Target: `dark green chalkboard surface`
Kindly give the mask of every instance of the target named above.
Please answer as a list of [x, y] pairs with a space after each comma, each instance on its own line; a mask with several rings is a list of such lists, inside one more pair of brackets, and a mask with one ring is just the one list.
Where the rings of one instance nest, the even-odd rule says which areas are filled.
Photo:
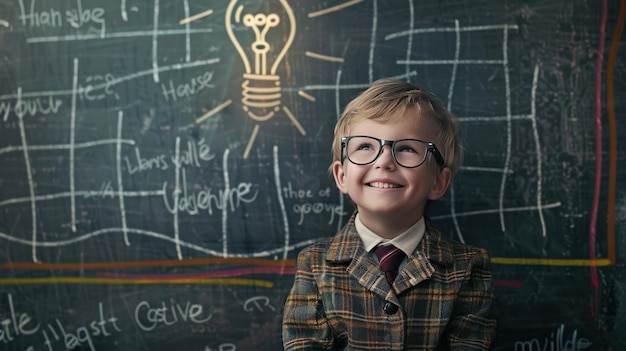
[[429, 208], [429, 215], [450, 238], [486, 248], [492, 257], [494, 283], [500, 304], [500, 330], [492, 350], [533, 351], [626, 350], [626, 316], [626, 209], [625, 104], [624, 1], [594, 0], [512, 1], [254, 0], [247, 1], [145, 0], [0, 0], [0, 350], [23, 351], [92, 350], [223, 350], [281, 350], [281, 309], [293, 281], [295, 256], [303, 247], [336, 233], [353, 211], [350, 202], [340, 195], [328, 173], [333, 125], [346, 103], [377, 78], [390, 77], [410, 81], [434, 92], [460, 120], [466, 144], [466, 162], [446, 197]]

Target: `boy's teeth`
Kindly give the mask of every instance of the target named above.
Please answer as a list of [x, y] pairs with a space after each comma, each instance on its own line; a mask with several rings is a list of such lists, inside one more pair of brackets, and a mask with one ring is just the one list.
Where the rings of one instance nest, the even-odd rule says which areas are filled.
[[371, 185], [372, 187], [379, 188], [395, 188], [398, 187], [394, 184], [378, 182], [372, 182]]

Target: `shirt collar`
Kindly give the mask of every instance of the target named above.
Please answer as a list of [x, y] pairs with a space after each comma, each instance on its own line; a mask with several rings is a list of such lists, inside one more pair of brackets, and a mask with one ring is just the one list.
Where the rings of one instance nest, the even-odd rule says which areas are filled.
[[366, 227], [359, 218], [358, 212], [355, 219], [355, 224], [356, 230], [364, 245], [366, 252], [370, 251], [380, 244], [386, 245], [391, 244], [401, 249], [407, 256], [411, 256], [422, 239], [425, 232], [425, 221], [423, 217], [411, 227], [404, 232], [392, 239], [386, 239], [381, 237]]

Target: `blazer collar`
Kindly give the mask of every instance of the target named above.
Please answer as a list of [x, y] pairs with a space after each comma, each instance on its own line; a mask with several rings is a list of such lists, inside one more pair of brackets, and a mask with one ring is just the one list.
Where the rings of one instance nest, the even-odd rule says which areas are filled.
[[[431, 221], [426, 219], [426, 229], [423, 240], [421, 240], [411, 258], [415, 258], [419, 254], [423, 255], [427, 260], [445, 266], [451, 265], [453, 261], [453, 253], [448, 241], [433, 225]], [[327, 260], [333, 262], [344, 262], [352, 260], [357, 254], [359, 250], [365, 253], [361, 240], [356, 230], [354, 222], [355, 218], [354, 213], [349, 220], [336, 236], [331, 239], [328, 251], [326, 257]]]
[[447, 266], [453, 264], [453, 254], [449, 241], [441, 235], [427, 219], [426, 224], [426, 231], [424, 237], [414, 252], [400, 271], [391, 289], [387, 283], [378, 265], [365, 250], [354, 223], [354, 214], [339, 233], [331, 239], [325, 259], [334, 263], [348, 263], [347, 271], [358, 280], [361, 285], [393, 302], [397, 300], [397, 295], [421, 282], [430, 278], [435, 271], [433, 264]]

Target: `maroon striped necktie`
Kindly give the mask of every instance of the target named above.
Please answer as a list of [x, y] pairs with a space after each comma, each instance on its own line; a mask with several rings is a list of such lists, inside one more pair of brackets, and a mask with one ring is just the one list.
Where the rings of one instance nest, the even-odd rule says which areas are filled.
[[381, 246], [380, 245], [374, 250], [379, 260], [380, 266], [384, 272], [387, 279], [390, 284], [392, 284], [398, 274], [398, 269], [400, 264], [406, 256], [403, 251], [393, 245], [389, 245]]

